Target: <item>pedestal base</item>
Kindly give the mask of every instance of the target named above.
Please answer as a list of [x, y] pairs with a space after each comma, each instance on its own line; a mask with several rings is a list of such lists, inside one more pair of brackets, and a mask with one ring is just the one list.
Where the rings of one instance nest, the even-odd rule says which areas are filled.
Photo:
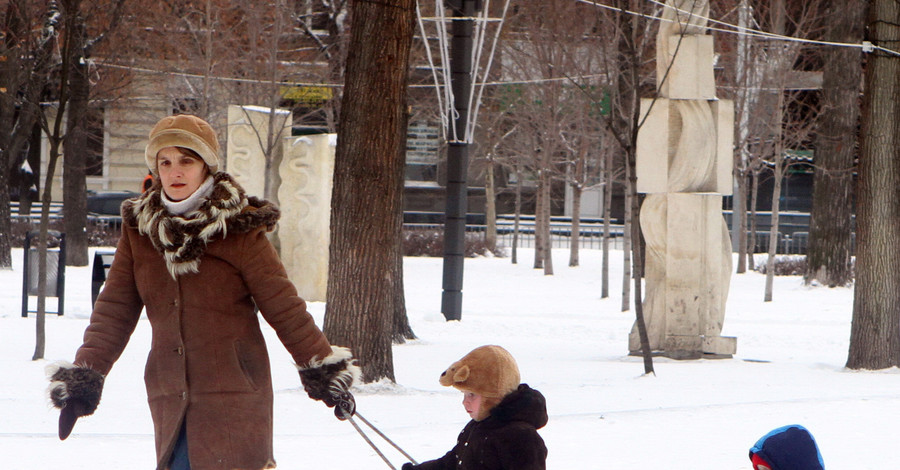
[[[651, 352], [653, 356], [660, 356], [678, 360], [715, 359], [723, 359], [732, 358], [736, 351], [736, 337], [722, 337], [686, 336], [668, 335], [665, 341], [665, 348]], [[629, 356], [642, 356], [641, 350], [629, 350]]]

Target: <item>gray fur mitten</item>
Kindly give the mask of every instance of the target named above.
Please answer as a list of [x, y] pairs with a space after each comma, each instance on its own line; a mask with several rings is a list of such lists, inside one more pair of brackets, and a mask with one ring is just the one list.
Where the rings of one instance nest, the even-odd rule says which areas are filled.
[[47, 365], [45, 371], [51, 382], [48, 388], [48, 394], [53, 405], [60, 410], [59, 427], [59, 438], [64, 441], [70, 434], [75, 423], [79, 417], [93, 414], [100, 402], [104, 381], [103, 375], [87, 367], [77, 366], [65, 361], [60, 361]]
[[328, 406], [335, 408], [334, 413], [338, 419], [345, 420], [353, 416], [355, 412], [355, 399], [349, 390], [360, 375], [360, 371], [348, 348], [332, 346], [332, 353], [320, 361], [316, 356], [304, 366], [297, 365], [301, 381], [310, 398], [322, 401]]

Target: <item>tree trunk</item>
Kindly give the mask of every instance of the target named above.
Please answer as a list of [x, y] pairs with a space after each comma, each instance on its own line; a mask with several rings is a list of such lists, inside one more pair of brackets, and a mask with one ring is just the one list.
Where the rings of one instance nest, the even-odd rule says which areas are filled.
[[759, 190], [759, 171], [752, 171], [751, 187], [750, 210], [749, 212], [750, 220], [749, 239], [748, 244], [747, 261], [751, 270], [756, 268], [754, 256], [758, 239], [757, 234], [758, 227], [757, 220], [758, 188]]
[[779, 238], [779, 207], [783, 176], [783, 160], [782, 149], [780, 145], [776, 145], [775, 165], [774, 176], [774, 185], [772, 199], [772, 208], [770, 220], [771, 222], [766, 269], [766, 275], [764, 299], [767, 302], [772, 301], [773, 294], [774, 270], [775, 260]]
[[[876, 51], [867, 57], [862, 112], [862, 124], [858, 173], [857, 204], [857, 257], [853, 313], [847, 367], [853, 369], [881, 369], [900, 365], [900, 271], [896, 266], [896, 260], [900, 258], [900, 197], [900, 160], [897, 155], [900, 133], [897, 117], [900, 112], [900, 63], [895, 56]], [[900, 41], [900, 4], [893, 0], [869, 0], [868, 38], [874, 45], [893, 49]]]
[[488, 156], [487, 163], [485, 189], [485, 215], [486, 219], [485, 242], [489, 249], [494, 250], [497, 246], [497, 232], [496, 221], [497, 217], [496, 208], [496, 196], [494, 172], [495, 166], [493, 160], [493, 156]]
[[[405, 297], [403, 277], [403, 255], [402, 248], [396, 252], [394, 272], [398, 273], [398, 280], [394, 284], [394, 290], [395, 306], [392, 324], [392, 331], [391, 338], [393, 343], [398, 344], [402, 344], [409, 340], [414, 340], [416, 337], [409, 323], [407, 312], [405, 306]], [[400, 214], [402, 228], [402, 211]], [[400, 235], [402, 240], [402, 233]]]
[[545, 247], [543, 240], [543, 231], [542, 227], [543, 221], [542, 217], [544, 200], [543, 195], [543, 186], [544, 184], [543, 171], [539, 171], [538, 180], [538, 186], [536, 192], [536, 197], [534, 221], [534, 260], [533, 269], [543, 269], [544, 255], [543, 251]]
[[[0, 148], [0, 269], [5, 270], [12, 269], [11, 244], [10, 236], [11, 232], [10, 194], [9, 191], [8, 176], [9, 172], [6, 169], [6, 153], [4, 149]], [[0, 125], [5, 124], [0, 121]]]
[[551, 198], [552, 172], [550, 168], [549, 155], [548, 155], [545, 162], [544, 171], [542, 171], [542, 177], [544, 181], [541, 197], [543, 201], [541, 212], [542, 226], [542, 243], [544, 247], [542, 250], [543, 254], [543, 269], [545, 275], [553, 275], [552, 248], [551, 213]]
[[86, 127], [90, 89], [87, 64], [84, 55], [86, 36], [84, 21], [79, 10], [80, 2], [74, 0], [70, 6], [74, 11], [66, 11], [67, 25], [72, 30], [67, 33], [73, 42], [69, 45], [72, 56], [70, 63], [69, 86], [69, 105], [67, 109], [66, 135], [63, 144], [63, 199], [64, 228], [66, 235], [66, 266], [86, 266], [88, 262], [88, 242], [85, 227], [87, 214], [86, 197], [87, 131]]
[[601, 298], [609, 298], [609, 246], [611, 233], [611, 216], [612, 194], [612, 152], [606, 151], [602, 161], [603, 189], [603, 222], [602, 255], [601, 278]]
[[[736, 81], [741, 90], [738, 94], [736, 102], [738, 109], [736, 136], [736, 151], [734, 155], [734, 161], [733, 172], [737, 183], [733, 197], [732, 222], [732, 238], [737, 240], [738, 263], [736, 273], [745, 273], [747, 269], [748, 250], [747, 231], [747, 211], [748, 167], [750, 162], [749, 147], [749, 125], [750, 103], [756, 101], [750, 97], [759, 92], [750, 86], [751, 80], [751, 74], [749, 64], [750, 60], [747, 35], [741, 35], [737, 37], [736, 76]], [[739, 5], [738, 21], [739, 27], [746, 28], [750, 26], [750, 8], [747, 0], [741, 0]], [[750, 269], [754, 269], [751, 263]]]
[[[855, 143], [859, 114], [859, 87], [862, 76], [861, 52], [854, 48], [828, 48], [824, 52], [825, 61], [822, 98], [823, 109], [819, 116], [820, 120], [817, 134], [816, 159], [809, 245], [807, 252], [807, 270], [803, 279], [806, 284], [816, 281], [830, 287], [847, 285], [852, 281], [851, 260], [851, 235], [853, 167], [856, 154]], [[833, 23], [826, 36], [826, 40], [853, 43], [862, 42], [865, 6], [862, 0], [832, 1], [831, 11], [825, 16]]]
[[511, 257], [511, 264], [517, 264], [517, 254], [522, 206], [522, 179], [521, 164], [517, 161], [515, 166], [516, 176], [515, 196], [514, 221], [512, 240]]
[[747, 184], [747, 179], [741, 170], [735, 172], [737, 181], [735, 192], [733, 196], [732, 219], [732, 237], [737, 239], [738, 266], [735, 273], [745, 273], [747, 269], [747, 249], [748, 251], [746, 196]]
[[[54, 128], [53, 135], [48, 136], [50, 141], [48, 165], [42, 200], [43, 201], [39, 228], [38, 244], [36, 248], [38, 255], [38, 278], [36, 318], [36, 334], [35, 349], [31, 360], [39, 360], [44, 358], [46, 342], [45, 321], [46, 311], [47, 258], [48, 233], [49, 229], [49, 210], [51, 198], [52, 184], [59, 155], [59, 148], [61, 144], [60, 132], [59, 132], [61, 116], [57, 116], [57, 124]], [[66, 107], [66, 100], [62, 98], [58, 112], [63, 113]]]
[[573, 203], [572, 201], [573, 213], [571, 223], [570, 237], [569, 264], [570, 267], [575, 267], [579, 266], [580, 225], [580, 217], [582, 193], [582, 185], [575, 185], [573, 188]]
[[571, 185], [573, 194], [571, 230], [570, 235], [570, 248], [569, 267], [579, 266], [580, 223], [581, 204], [582, 194], [585, 183], [585, 169], [586, 149], [582, 147], [581, 154], [576, 157], [575, 168], [574, 183]]
[[623, 234], [623, 264], [622, 287], [622, 298], [621, 311], [625, 312], [630, 310], [631, 303], [632, 253], [632, 244], [634, 243], [632, 226], [633, 222], [632, 217], [633, 212], [632, 207], [632, 197], [631, 182], [626, 181], [624, 221]]
[[400, 308], [402, 275], [400, 262], [402, 215], [402, 186], [407, 120], [406, 112], [409, 54], [412, 40], [415, 10], [413, 0], [386, 0], [377, 2], [352, 2], [350, 37], [347, 58], [341, 120], [335, 160], [327, 299], [324, 332], [332, 343], [352, 347], [362, 369], [364, 382], [369, 383], [384, 378], [394, 380], [391, 344], [394, 318]]

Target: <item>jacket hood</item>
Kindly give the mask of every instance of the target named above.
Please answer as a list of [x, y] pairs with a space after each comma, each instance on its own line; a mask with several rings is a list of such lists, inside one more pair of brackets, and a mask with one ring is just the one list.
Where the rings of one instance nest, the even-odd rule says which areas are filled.
[[788, 425], [773, 430], [758, 440], [750, 450], [751, 460], [755, 453], [772, 466], [772, 470], [824, 470], [823, 460], [813, 436], [807, 429], [799, 425]]
[[209, 242], [226, 237], [229, 232], [244, 233], [263, 227], [269, 231], [273, 230], [280, 216], [280, 210], [272, 203], [246, 194], [237, 182], [227, 173], [219, 172], [214, 175], [213, 191], [195, 212], [182, 216], [170, 214], [163, 204], [161, 196], [162, 188], [158, 183], [139, 197], [124, 201], [121, 208], [124, 226], [137, 228], [140, 234], [150, 237], [154, 248], [165, 256], [168, 269], [173, 277], [190, 272], [197, 272], [200, 258]]
[[525, 422], [539, 429], [546, 425], [548, 421], [548, 417], [545, 398], [540, 392], [531, 388], [526, 384], [520, 384], [517, 389], [508, 395], [495, 407], [491, 410], [490, 418], [484, 422], [495, 420], [504, 423], [519, 421]]

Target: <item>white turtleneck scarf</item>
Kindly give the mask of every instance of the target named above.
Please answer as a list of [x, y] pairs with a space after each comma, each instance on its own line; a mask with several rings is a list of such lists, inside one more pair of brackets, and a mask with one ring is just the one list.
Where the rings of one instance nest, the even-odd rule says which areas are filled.
[[212, 193], [214, 185], [214, 178], [210, 174], [203, 183], [199, 186], [197, 190], [188, 197], [180, 201], [171, 201], [163, 190], [161, 194], [161, 201], [171, 215], [182, 216], [188, 215], [199, 208], [200, 206], [208, 197]]

